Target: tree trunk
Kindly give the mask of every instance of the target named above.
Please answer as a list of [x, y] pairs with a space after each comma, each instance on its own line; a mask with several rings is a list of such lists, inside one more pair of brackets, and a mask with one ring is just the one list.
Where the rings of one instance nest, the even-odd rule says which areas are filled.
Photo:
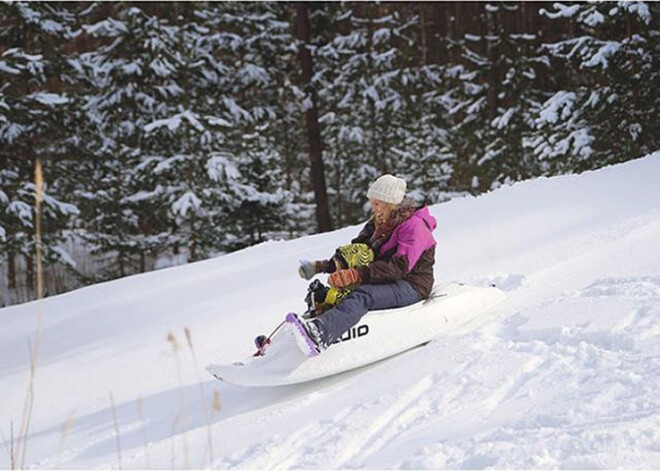
[[27, 295], [27, 299], [35, 299], [36, 297], [37, 288], [35, 283], [34, 272], [34, 261], [32, 257], [33, 256], [25, 255], [26, 269], [26, 283], [25, 290]]
[[119, 246], [117, 259], [119, 268], [119, 273], [120, 277], [122, 277], [126, 276], [125, 259], [124, 250], [121, 246], [120, 248]]
[[[377, 124], [376, 107], [373, 99], [368, 99], [370, 123], [372, 138], [371, 140], [372, 146], [371, 156], [376, 161], [374, 162], [381, 174], [385, 174], [390, 173], [382, 151], [384, 145], [383, 136], [379, 136]], [[366, 80], [372, 82], [375, 75], [373, 58], [375, 50], [373, 40], [373, 33], [374, 29], [373, 20], [374, 15], [371, 4], [365, 2], [365, 12], [367, 19], [367, 43], [366, 47], [367, 55], [367, 65]]]
[[312, 104], [306, 111], [306, 120], [313, 188], [315, 194], [317, 223], [319, 232], [326, 232], [332, 229], [331, 219], [330, 217], [324, 167], [322, 156], [322, 146], [320, 128], [318, 117], [316, 94], [312, 83], [313, 70], [312, 57], [308, 47], [311, 40], [311, 28], [307, 3], [299, 1], [296, 5], [297, 17], [297, 33], [300, 44], [299, 56], [301, 61], [302, 83]]
[[[490, 121], [496, 117], [498, 105], [497, 90], [499, 83], [498, 78], [499, 58], [498, 56], [499, 52], [496, 46], [491, 39], [486, 40], [487, 50], [487, 56], [490, 62], [490, 68], [488, 74], [488, 79], [489, 85], [487, 95], [487, 115]], [[486, 13], [487, 21], [487, 36], [492, 37], [500, 36], [499, 27], [499, 10], [497, 11], [490, 11]]]
[[11, 249], [8, 253], [8, 290], [16, 290], [16, 259], [15, 254]]
[[432, 3], [435, 15], [435, 25], [432, 30], [433, 32], [433, 41], [431, 45], [431, 51], [433, 55], [432, 62], [436, 64], [441, 64], [449, 61], [449, 51], [448, 53], [450, 31], [448, 23], [447, 6], [442, 3]]
[[419, 5], [420, 23], [420, 28], [422, 55], [421, 59], [422, 59], [421, 65], [424, 66], [428, 64], [428, 45], [426, 23], [426, 16], [425, 5], [421, 4]]

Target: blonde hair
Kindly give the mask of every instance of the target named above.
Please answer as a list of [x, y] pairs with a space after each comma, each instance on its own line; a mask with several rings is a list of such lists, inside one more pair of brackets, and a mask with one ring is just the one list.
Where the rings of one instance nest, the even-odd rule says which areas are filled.
[[373, 215], [373, 220], [375, 224], [376, 228], [388, 221], [392, 214], [399, 206], [399, 204], [388, 203], [384, 203], [386, 208], [387, 208], [387, 218], [385, 219], [379, 218], [377, 213], [372, 209]]

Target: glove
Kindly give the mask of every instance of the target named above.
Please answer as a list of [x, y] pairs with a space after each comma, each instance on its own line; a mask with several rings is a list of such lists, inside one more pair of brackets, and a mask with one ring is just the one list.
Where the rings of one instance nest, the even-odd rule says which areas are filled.
[[300, 265], [298, 271], [300, 277], [306, 280], [310, 280], [316, 273], [315, 262], [307, 260], [299, 260]]
[[327, 272], [329, 267], [329, 262], [326, 260], [308, 261], [310, 260], [299, 260], [300, 265], [298, 271], [300, 277], [306, 280], [310, 280], [313, 276], [319, 273]]
[[358, 284], [361, 282], [361, 278], [360, 274], [358, 270], [354, 268], [339, 270], [330, 275], [328, 279], [328, 282], [331, 286], [339, 288], [340, 287], [345, 287]]

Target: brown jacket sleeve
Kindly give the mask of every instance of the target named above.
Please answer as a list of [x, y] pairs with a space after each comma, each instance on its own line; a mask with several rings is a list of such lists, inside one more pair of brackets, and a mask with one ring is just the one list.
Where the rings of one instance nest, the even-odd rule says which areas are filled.
[[370, 238], [373, 233], [375, 229], [375, 225], [373, 219], [370, 219], [365, 225], [360, 232], [355, 238], [351, 240], [351, 243], [365, 243], [368, 245]]

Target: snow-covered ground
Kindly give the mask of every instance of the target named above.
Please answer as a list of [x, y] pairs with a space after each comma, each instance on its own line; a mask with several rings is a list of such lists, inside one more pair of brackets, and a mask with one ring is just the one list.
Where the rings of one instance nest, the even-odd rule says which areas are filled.
[[[251, 354], [253, 336], [270, 330], [288, 310], [302, 310], [306, 283], [297, 276], [297, 259], [325, 257], [357, 232], [358, 226], [286, 242], [271, 242], [214, 259], [93, 286], [47, 300], [0, 310], [0, 468], [10, 468], [11, 435], [18, 436], [28, 384], [28, 337], [34, 342], [39, 310], [45, 315], [34, 386], [34, 402], [25, 466], [43, 468], [167, 468], [171, 467], [260, 468], [660, 468], [660, 151], [645, 158], [585, 174], [524, 182], [477, 197], [459, 199], [431, 208], [439, 222], [436, 279], [482, 285], [496, 283], [509, 297], [480, 323], [383, 362], [331, 378], [300, 385], [271, 388], [243, 388], [220, 383], [203, 371], [206, 363], [236, 360]], [[183, 331], [191, 332], [192, 351]]]

